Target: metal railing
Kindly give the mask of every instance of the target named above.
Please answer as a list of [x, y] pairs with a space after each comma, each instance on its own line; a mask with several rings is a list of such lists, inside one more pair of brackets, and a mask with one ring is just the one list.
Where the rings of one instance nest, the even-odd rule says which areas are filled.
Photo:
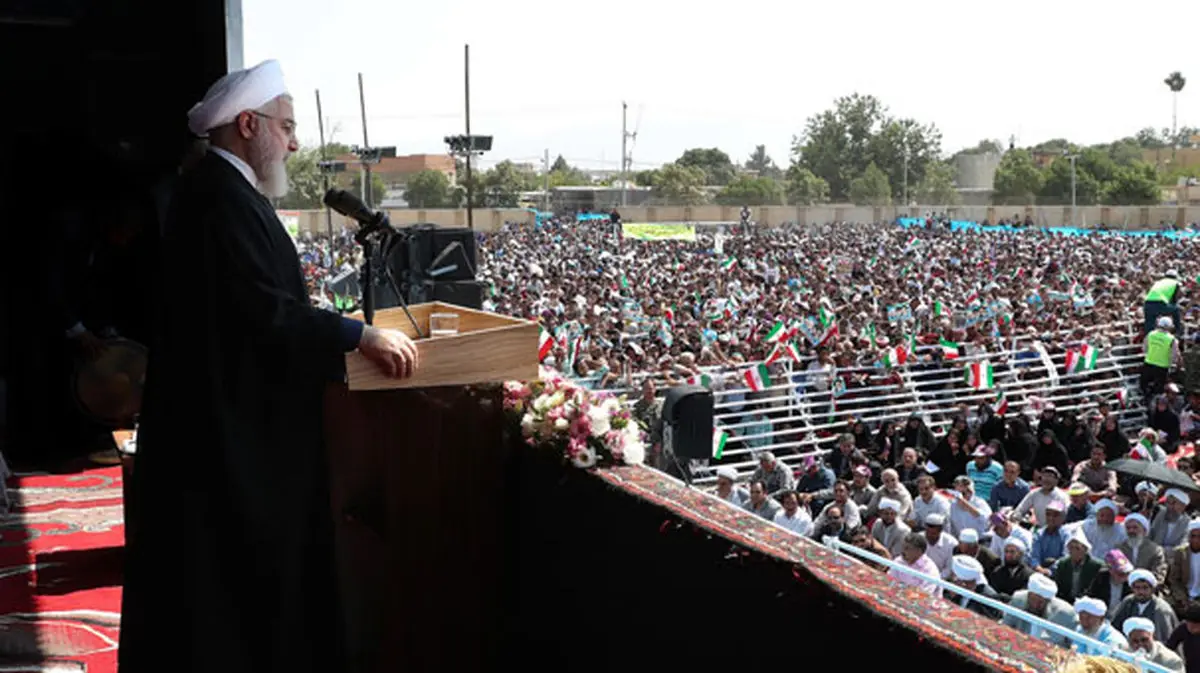
[[825, 545], [840, 553], [910, 575], [919, 577], [921, 581], [937, 585], [941, 590], [956, 594], [993, 609], [1003, 614], [1066, 639], [1075, 646], [1085, 646], [1090, 651], [1135, 665], [1142, 670], [1157, 673], [1172, 673], [1169, 669], [1142, 659], [1129, 652], [1101, 642], [1081, 633], [1031, 614], [1003, 602], [964, 588], [940, 577], [928, 575], [892, 560], [887, 559], [836, 538], [828, 537], [823, 540]]

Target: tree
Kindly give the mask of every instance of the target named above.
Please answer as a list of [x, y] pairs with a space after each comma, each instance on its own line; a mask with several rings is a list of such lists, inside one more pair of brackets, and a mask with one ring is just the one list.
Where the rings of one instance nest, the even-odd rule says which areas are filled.
[[864, 205], [879, 206], [891, 204], [892, 189], [887, 176], [873, 161], [867, 167], [863, 174], [851, 181], [849, 188], [849, 195], [852, 202], [856, 205]]
[[289, 193], [279, 200], [278, 208], [287, 210], [319, 209], [323, 207], [322, 201], [325, 190], [325, 182], [318, 165], [320, 158], [319, 148], [302, 148], [287, 158], [286, 163], [289, 187]]
[[[1052, 162], [1044, 174], [1044, 183], [1036, 201], [1045, 205], [1068, 205], [1072, 203], [1072, 175], [1071, 162], [1066, 158]], [[1086, 168], [1089, 164], [1083, 161], [1084, 155], [1076, 163], [1075, 176], [1075, 202], [1079, 205], [1093, 205], [1098, 203], [1101, 195], [1102, 183]]]
[[679, 166], [698, 168], [704, 172], [704, 185], [726, 185], [732, 180], [736, 171], [730, 157], [724, 152], [716, 148], [693, 148], [685, 151], [675, 163]]
[[743, 205], [762, 206], [783, 205], [783, 190], [780, 184], [773, 178], [760, 176], [738, 175], [719, 192], [716, 198], [717, 203], [724, 205], [737, 206]]
[[[371, 186], [371, 198], [370, 203], [377, 207], [383, 201], [386, 196], [387, 188], [380, 175], [376, 173], [372, 173], [370, 182]], [[359, 170], [352, 171], [351, 183], [349, 191], [354, 194], [361, 197], [363, 193], [362, 186], [362, 178], [363, 172]]]
[[929, 166], [922, 181], [917, 185], [916, 196], [918, 203], [938, 205], [958, 205], [961, 201], [961, 197], [955, 186], [954, 171], [950, 165], [942, 162], [938, 162]]
[[655, 195], [671, 204], [688, 205], [701, 205], [706, 200], [704, 189], [706, 178], [705, 172], [700, 168], [693, 166], [674, 164], [666, 164], [657, 172], [653, 186]]
[[1036, 197], [1043, 189], [1044, 179], [1041, 171], [1033, 162], [1031, 153], [1027, 150], [1019, 149], [1006, 152], [995, 172], [992, 200], [995, 205], [1026, 205], [1035, 203]]
[[1036, 154], [1060, 154], [1067, 151], [1073, 151], [1077, 147], [1066, 139], [1058, 138], [1040, 143], [1031, 149]]
[[404, 198], [410, 207], [417, 208], [446, 208], [452, 206], [451, 197], [451, 185], [449, 179], [445, 173], [435, 170], [423, 170], [410, 177], [405, 189]]
[[744, 165], [747, 171], [751, 171], [762, 177], [768, 177], [777, 179], [782, 176], [782, 172], [767, 153], [764, 145], [757, 145], [754, 151]]
[[804, 133], [793, 139], [793, 163], [807, 169], [827, 182], [833, 199], [848, 198], [851, 181], [863, 175], [872, 163], [888, 177], [890, 187], [897, 197], [902, 197], [906, 175], [908, 184], [916, 184], [923, 180], [928, 166], [941, 158], [941, 135], [935, 126], [921, 124], [911, 119], [898, 119], [891, 117], [886, 107], [875, 97], [856, 93], [836, 100], [832, 108], [807, 119]]
[[1166, 147], [1167, 143], [1162, 135], [1152, 127], [1146, 127], [1137, 132], [1135, 139], [1138, 144], [1144, 149], [1160, 149]]
[[1153, 166], [1144, 162], [1138, 162], [1132, 165], [1117, 167], [1111, 180], [1103, 185], [1102, 198], [1104, 203], [1116, 205], [1157, 205], [1161, 198], [1161, 191], [1158, 184], [1158, 176]]
[[823, 179], [812, 173], [809, 169], [794, 164], [787, 170], [785, 186], [787, 198], [790, 204], [808, 206], [821, 204], [829, 202], [830, 192], [829, 184]]
[[1173, 97], [1172, 124], [1171, 136], [1173, 140], [1176, 138], [1177, 118], [1177, 106], [1178, 94], [1182, 91], [1186, 84], [1186, 80], [1182, 75], [1180, 71], [1174, 71], [1164, 81], [1172, 93]]
[[520, 169], [510, 161], [506, 160], [500, 162], [482, 176], [479, 181], [481, 189], [474, 190], [475, 201], [489, 207], [508, 208], [516, 207], [520, 200], [520, 193], [524, 191], [533, 191], [540, 187], [537, 176], [531, 172]]
[[1097, 149], [1101, 149], [1107, 152], [1112, 161], [1119, 166], [1129, 166], [1142, 160], [1142, 149], [1141, 145], [1137, 139], [1133, 137], [1126, 137], [1107, 145], [1097, 146]]
[[971, 155], [992, 153], [997, 154], [1002, 154], [1005, 150], [997, 140], [985, 139], [980, 141], [975, 147], [963, 149], [956, 154], [967, 154]]
[[637, 172], [633, 176], [633, 182], [637, 185], [645, 187], [653, 187], [659, 175], [659, 171], [656, 169], [650, 169]]
[[556, 158], [550, 168], [550, 172], [566, 172], [572, 170], [571, 166], [567, 162], [564, 157], [560, 153]]

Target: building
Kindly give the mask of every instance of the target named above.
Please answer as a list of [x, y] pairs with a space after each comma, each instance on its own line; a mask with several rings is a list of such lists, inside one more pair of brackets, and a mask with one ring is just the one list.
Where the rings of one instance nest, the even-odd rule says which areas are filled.
[[[454, 157], [443, 154], [416, 154], [382, 158], [379, 163], [371, 166], [371, 172], [381, 178], [389, 190], [402, 189], [411, 176], [426, 170], [436, 170], [444, 173], [453, 185], [456, 181], [456, 169]], [[339, 174], [338, 182], [348, 184], [352, 177], [361, 171], [360, 160], [353, 154], [339, 155], [336, 160], [346, 163], [346, 171]]]
[[551, 206], [554, 211], [568, 211], [572, 212], [583, 211], [607, 211], [622, 206], [622, 191], [627, 206], [644, 206], [652, 197], [652, 189], [648, 187], [630, 187], [625, 190], [620, 188], [604, 186], [564, 186], [551, 189]]

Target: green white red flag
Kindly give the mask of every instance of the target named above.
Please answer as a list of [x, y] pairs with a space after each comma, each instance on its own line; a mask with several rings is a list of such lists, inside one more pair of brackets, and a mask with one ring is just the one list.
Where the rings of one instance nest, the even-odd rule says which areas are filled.
[[959, 344], [955, 342], [943, 338], [939, 340], [939, 346], [942, 350], [943, 360], [953, 360], [959, 358]]
[[1080, 349], [1069, 351], [1066, 356], [1066, 374], [1078, 373], [1095, 370], [1097, 365], [1098, 351], [1095, 347], [1085, 344]]
[[964, 379], [968, 386], [977, 390], [981, 390], [994, 388], [994, 375], [992, 365], [986, 361], [981, 361], [968, 364], [965, 369]]
[[744, 371], [744, 379], [747, 386], [751, 391], [758, 392], [770, 387], [772, 384], [768, 368], [765, 364], [759, 364]]

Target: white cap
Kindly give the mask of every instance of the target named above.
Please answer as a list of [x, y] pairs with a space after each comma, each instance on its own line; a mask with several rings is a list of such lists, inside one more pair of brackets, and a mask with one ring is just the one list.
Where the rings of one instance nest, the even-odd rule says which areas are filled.
[[1058, 589], [1056, 582], [1048, 577], [1039, 573], [1032, 574], [1027, 583], [1027, 587], [1028, 591], [1049, 600], [1056, 596]]
[[945, 516], [936, 512], [932, 512], [925, 517], [924, 524], [927, 526], [940, 527], [945, 525]]
[[196, 135], [204, 135], [212, 129], [230, 123], [243, 111], [254, 110], [287, 93], [280, 64], [274, 60], [268, 60], [248, 69], [231, 72], [222, 77], [209, 88], [202, 101], [193, 106], [188, 113], [188, 128]]
[[1171, 317], [1165, 316], [1160, 316], [1156, 322], [1156, 326], [1161, 329], [1169, 329], [1173, 328], [1173, 321]]
[[1156, 487], [1148, 481], [1142, 481], [1135, 485], [1135, 492], [1139, 494], [1143, 492], [1151, 492], [1156, 490]]
[[716, 475], [719, 478], [724, 478], [736, 482], [738, 478], [738, 474], [736, 470], [729, 466], [722, 466], [717, 468]]
[[1132, 617], [1125, 620], [1123, 627], [1123, 633], [1128, 639], [1133, 631], [1145, 631], [1152, 635], [1155, 633], [1155, 625], [1152, 620], [1142, 617]]
[[898, 501], [888, 498], [882, 498], [878, 506], [879, 510], [890, 510], [894, 512], [899, 513], [901, 505]]
[[977, 581], [983, 576], [984, 570], [982, 564], [976, 559], [970, 556], [964, 555], [957, 555], [952, 558], [951, 566], [954, 576], [958, 579], [966, 581], [974, 580]]
[[1190, 503], [1190, 497], [1183, 489], [1173, 488], [1166, 491], [1166, 498], [1173, 498], [1186, 505]]
[[1077, 614], [1089, 614], [1098, 617], [1104, 617], [1106, 614], [1106, 607], [1103, 601], [1095, 598], [1087, 597], [1077, 598], [1074, 604], [1074, 607]]
[[1068, 544], [1071, 542], [1075, 542], [1083, 546], [1085, 550], [1090, 552], [1092, 545], [1083, 532], [1081, 527], [1077, 527], [1074, 532], [1068, 540]]
[[1152, 588], [1157, 586], [1157, 580], [1154, 574], [1148, 570], [1139, 568], [1132, 571], [1129, 575], [1127, 582], [1131, 586], [1138, 581], [1145, 581], [1149, 583]]
[[1016, 548], [1023, 554], [1028, 551], [1027, 545], [1022, 538], [1015, 536], [1010, 536], [1004, 540], [1004, 547], [1008, 547], [1011, 546]]
[[1134, 513], [1126, 516], [1125, 519], [1125, 523], [1135, 522], [1142, 527], [1145, 532], [1149, 531], [1150, 527], [1149, 523], [1145, 516], [1139, 513]]
[[962, 530], [959, 536], [959, 541], [964, 544], [977, 544], [979, 540], [978, 532], [974, 529], [967, 528]]
[[1117, 511], [1117, 507], [1114, 501], [1108, 498], [1104, 498], [1095, 503], [1095, 507], [1096, 511], [1107, 508], [1115, 514]]
[[1190, 533], [1197, 530], [1200, 530], [1200, 520], [1194, 519], [1189, 521], [1188, 528], [1188, 532]]

